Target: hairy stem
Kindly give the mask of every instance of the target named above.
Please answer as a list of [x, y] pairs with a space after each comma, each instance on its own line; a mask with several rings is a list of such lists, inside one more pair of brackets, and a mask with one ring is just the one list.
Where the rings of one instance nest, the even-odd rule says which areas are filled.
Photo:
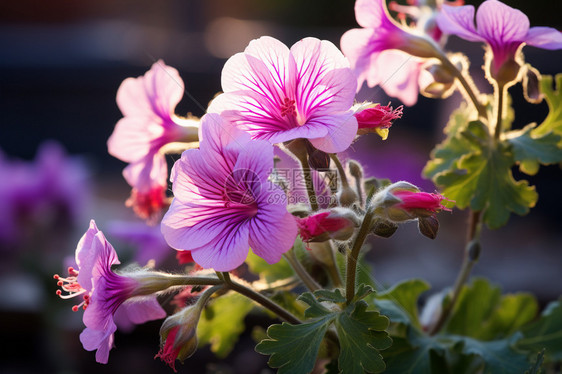
[[349, 184], [345, 170], [342, 164], [337, 155], [338, 154], [330, 154], [330, 157], [334, 163], [336, 167], [337, 168], [341, 183], [343, 188], [349, 188]]
[[435, 335], [443, 328], [455, 306], [461, 291], [469, 276], [473, 267], [478, 260], [479, 248], [476, 250], [475, 246], [479, 246], [478, 242], [481, 225], [481, 211], [470, 211], [470, 215], [467, 236], [467, 243], [465, 249], [463, 261], [452, 290], [450, 300], [441, 313], [437, 322], [429, 332], [430, 335]]
[[282, 319], [290, 323], [297, 324], [303, 323], [298, 318], [288, 311], [282, 307], [265, 296], [237, 282], [232, 280], [228, 272], [223, 272], [222, 275], [226, 285], [228, 288], [241, 294], [251, 299], [276, 314]]
[[322, 288], [312, 277], [302, 265], [298, 260], [294, 252], [294, 247], [291, 250], [284, 254], [284, 256], [287, 260], [295, 272], [309, 290], [313, 292]]
[[351, 250], [347, 250], [346, 282], [346, 301], [348, 305], [351, 302], [355, 296], [357, 262], [360, 250], [368, 235], [374, 213], [373, 207], [368, 207], [360, 228], [353, 243]]
[[494, 137], [495, 141], [499, 140], [502, 130], [502, 123], [504, 104], [504, 98], [506, 89], [505, 88], [505, 84], [498, 82], [496, 95], [497, 97], [497, 101], [496, 120], [495, 124]]
[[485, 108], [479, 100], [474, 85], [470, 83], [460, 70], [453, 64], [445, 54], [441, 54], [439, 58], [444, 68], [446, 68], [459, 81], [465, 92], [478, 112], [480, 118], [487, 118], [487, 113]]

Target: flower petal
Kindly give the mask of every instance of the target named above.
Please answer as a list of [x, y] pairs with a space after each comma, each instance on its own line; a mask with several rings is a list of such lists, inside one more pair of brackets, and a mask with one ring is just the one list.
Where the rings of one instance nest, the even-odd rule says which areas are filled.
[[530, 25], [528, 17], [521, 11], [510, 7], [497, 0], [487, 0], [479, 6], [476, 16], [478, 34], [488, 41], [492, 46], [496, 45], [500, 45], [513, 42], [522, 42], [527, 34], [529, 30]]
[[377, 28], [381, 27], [385, 19], [388, 18], [385, 14], [385, 5], [384, 0], [357, 0], [355, 4], [355, 16], [357, 21], [359, 25], [365, 28]]
[[120, 306], [119, 306], [114, 315], [113, 318], [120, 331], [131, 331], [135, 324], [142, 324], [149, 321], [165, 318], [167, 314], [166, 313], [157, 300], [155, 296], [148, 296], [146, 297], [138, 297], [130, 298]]
[[[118, 121], [114, 130], [107, 142], [108, 150], [111, 155], [125, 162], [134, 162], [146, 156], [149, 152], [157, 150], [161, 145], [155, 147], [152, 142], [162, 137], [165, 133], [165, 127], [161, 118], [153, 116], [153, 118], [134, 116], [127, 116]], [[172, 122], [169, 126], [176, 126]]]
[[313, 146], [322, 151], [329, 153], [337, 153], [346, 150], [350, 145], [357, 134], [358, 125], [356, 119], [351, 111], [349, 111], [344, 113], [328, 115], [314, 118], [308, 121], [312, 124], [321, 125], [328, 129], [328, 133], [325, 137], [319, 138], [309, 139]]
[[252, 218], [249, 223], [249, 233], [250, 239], [249, 243], [253, 252], [271, 264], [278, 262], [283, 254], [291, 248], [297, 235], [297, 227], [295, 219], [291, 214], [287, 212], [284, 199], [277, 196], [284, 197], [284, 193], [278, 186], [274, 186], [272, 190], [262, 197], [265, 201], [269, 201], [268, 205], [261, 206], [258, 215]]
[[334, 44], [328, 41], [309, 37], [299, 41], [292, 46], [290, 52], [290, 63], [294, 65], [296, 77], [296, 94], [295, 99], [298, 113], [309, 119], [311, 115], [335, 111], [346, 111], [352, 106], [356, 91], [356, 86], [354, 76], [348, 61]]
[[419, 90], [418, 80], [424, 60], [418, 58], [401, 51], [395, 50], [387, 50], [382, 52], [374, 62], [371, 72], [376, 72], [379, 83], [387, 95], [400, 99], [402, 103], [408, 106], [414, 105], [417, 101]]
[[562, 49], [562, 33], [554, 28], [546, 27], [531, 27], [524, 41], [531, 46], [538, 47], [551, 50]]
[[249, 232], [248, 225], [241, 221], [237, 221], [237, 217], [233, 216], [229, 221], [225, 221], [220, 234], [215, 237], [213, 241], [203, 247], [197, 249], [192, 251], [192, 256], [195, 262], [204, 268], [212, 268], [217, 271], [229, 271], [234, 269], [241, 265], [245, 260], [249, 251], [249, 244], [248, 240]]
[[80, 340], [85, 350], [90, 351], [97, 350], [96, 355], [96, 362], [105, 364], [108, 362], [109, 352], [114, 347], [114, 332], [116, 331], [116, 327], [112, 321], [107, 330], [96, 330], [89, 328], [84, 329], [80, 336]]
[[438, 15], [436, 20], [439, 27], [444, 33], [456, 35], [462, 38], [470, 41], [479, 42], [486, 41], [478, 33], [474, 25], [474, 8], [472, 5], [460, 6], [456, 6], [442, 5], [441, 11]]
[[99, 271], [99, 267], [103, 264], [108, 264], [112, 265], [120, 263], [113, 247], [106, 239], [103, 233], [99, 231], [92, 220], [90, 228], [82, 238], [79, 243], [76, 253], [76, 260], [79, 267], [79, 273], [77, 277], [77, 282], [88, 292], [92, 291], [93, 285], [93, 278]]
[[166, 65], [160, 60], [153, 64], [150, 70], [143, 76], [136, 78], [127, 78], [121, 85], [117, 94], [117, 103], [124, 116], [146, 116], [151, 117], [155, 114], [164, 119], [169, 119], [183, 95], [184, 91], [184, 84], [176, 69]]
[[148, 154], [143, 158], [138, 161], [129, 164], [123, 171], [123, 176], [131, 187], [136, 188], [139, 192], [146, 193], [150, 191], [153, 187], [158, 186], [167, 187], [167, 163], [163, 154], [157, 153], [153, 154]]
[[[343, 34], [340, 43], [342, 51], [350, 62], [356, 76], [357, 82], [357, 90], [359, 90], [372, 69], [371, 64], [376, 58], [379, 52], [374, 49], [371, 42], [374, 34], [373, 29], [352, 29]], [[369, 86], [374, 86], [370, 82]]]

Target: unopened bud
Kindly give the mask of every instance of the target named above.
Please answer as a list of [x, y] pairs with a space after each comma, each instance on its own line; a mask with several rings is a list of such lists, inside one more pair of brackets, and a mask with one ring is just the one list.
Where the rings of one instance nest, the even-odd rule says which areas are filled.
[[362, 135], [371, 132], [376, 132], [384, 140], [388, 139], [389, 129], [395, 120], [401, 118], [403, 114], [403, 106], [400, 106], [395, 109], [389, 104], [385, 106], [379, 104], [367, 103], [359, 104], [353, 107], [358, 124], [358, 135]]
[[317, 170], [324, 170], [329, 168], [330, 162], [330, 157], [327, 153], [320, 150], [314, 147], [309, 141], [305, 139], [306, 148], [308, 156], [308, 163], [311, 168]]
[[287, 208], [288, 212], [297, 217], [301, 217], [302, 218], [307, 217], [310, 213], [310, 208], [308, 205], [300, 204], [297, 204], [293, 205], [288, 205]]
[[341, 190], [337, 193], [337, 197], [339, 202], [341, 206], [345, 207], [349, 207], [350, 206], [354, 203], [358, 201], [358, 195], [356, 191], [348, 185], [346, 186], [342, 186]]
[[444, 68], [441, 64], [432, 64], [425, 68], [421, 73], [424, 78], [425, 86], [420, 87], [421, 94], [430, 98], [439, 98], [443, 99], [449, 97], [454, 91], [455, 78], [448, 69]]
[[303, 218], [297, 218], [297, 224], [299, 228], [299, 233], [304, 242], [321, 242], [332, 239], [337, 240], [347, 240], [353, 235], [355, 228], [359, 226], [359, 219], [352, 210], [343, 208], [334, 208], [329, 211], [322, 212]]
[[543, 95], [540, 90], [539, 83], [541, 79], [541, 75], [539, 71], [527, 63], [524, 68], [525, 72], [522, 83], [523, 87], [524, 96], [527, 101], [535, 104], [540, 103], [543, 99]]
[[384, 238], [390, 238], [396, 231], [398, 229], [398, 225], [391, 221], [380, 218], [375, 218], [372, 225], [371, 232], [375, 235]]
[[421, 234], [431, 239], [435, 239], [437, 235], [439, 228], [439, 222], [437, 218], [433, 215], [430, 216], [418, 218], [418, 228]]
[[308, 244], [308, 248], [310, 251], [312, 257], [319, 262], [327, 266], [335, 266], [334, 261], [334, 253], [333, 255], [334, 249], [330, 241], [326, 241], [322, 242], [311, 242]]
[[481, 249], [481, 247], [479, 241], [472, 240], [474, 241], [469, 242], [466, 249], [468, 256], [471, 261], [477, 261], [480, 255]]
[[360, 179], [363, 177], [363, 171], [362, 167], [357, 161], [353, 160], [349, 160], [348, 163], [349, 171], [351, 175], [355, 178]]

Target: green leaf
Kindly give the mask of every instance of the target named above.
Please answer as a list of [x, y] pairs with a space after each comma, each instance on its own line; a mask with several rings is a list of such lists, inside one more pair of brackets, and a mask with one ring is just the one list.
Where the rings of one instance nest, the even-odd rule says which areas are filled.
[[366, 311], [367, 305], [364, 301], [360, 301], [347, 308], [340, 314], [336, 320], [336, 328], [340, 342], [340, 354], [338, 359], [339, 367], [342, 372], [353, 374], [374, 373], [378, 373], [385, 370], [385, 364], [382, 357], [378, 351], [391, 347], [392, 341], [385, 331], [389, 324], [389, 319], [375, 311]]
[[474, 145], [457, 135], [461, 132], [465, 130], [474, 115], [473, 111], [464, 101], [459, 108], [453, 111], [443, 132], [447, 135], [445, 140], [434, 148], [431, 154], [431, 158], [427, 163], [422, 172], [426, 178], [433, 178], [440, 173], [456, 167], [456, 163], [464, 154], [477, 150]]
[[540, 164], [547, 165], [557, 163], [562, 161], [562, 149], [560, 146], [561, 136], [551, 132], [539, 135], [534, 135], [532, 130], [536, 128], [536, 124], [530, 124], [523, 129], [506, 133], [506, 139], [512, 147], [515, 160], [519, 163], [520, 170], [529, 175], [537, 174]]
[[256, 346], [256, 351], [262, 354], [271, 356], [268, 362], [269, 366], [275, 368], [279, 368], [278, 374], [303, 374], [310, 373], [314, 367], [322, 341], [330, 324], [335, 317], [334, 313], [314, 321], [297, 325], [293, 325], [283, 322], [281, 325], [277, 324], [270, 326], [267, 331], [269, 339], [263, 340]]
[[530, 368], [530, 369], [525, 372], [525, 374], [540, 374], [542, 370], [541, 369], [544, 359], [544, 355], [545, 351], [543, 348], [537, 355], [536, 359], [534, 363]]
[[263, 259], [250, 251], [246, 260], [249, 270], [253, 273], [259, 276], [261, 280], [269, 284], [281, 280], [288, 278], [293, 277], [294, 273], [290, 265], [284, 257], [278, 262], [274, 264], [269, 264]]
[[529, 366], [529, 362], [526, 355], [520, 353], [512, 348], [515, 342], [520, 338], [520, 334], [516, 334], [509, 339], [506, 339], [484, 342], [466, 337], [455, 337], [464, 343], [463, 353], [468, 354], [474, 354], [482, 357], [485, 363], [484, 374], [502, 374], [523, 373]]
[[560, 301], [556, 301], [549, 304], [545, 309], [538, 320], [522, 328], [523, 338], [517, 342], [517, 348], [533, 352], [535, 353], [545, 348], [545, 361], [562, 361], [562, 305]]
[[491, 139], [487, 129], [481, 122], [476, 121], [470, 123], [466, 131], [461, 134], [470, 143], [478, 146], [481, 150], [463, 156], [457, 163], [457, 169], [447, 171], [437, 174], [434, 180], [439, 186], [443, 187], [443, 194], [448, 198], [455, 201], [457, 206], [462, 209], [470, 206], [474, 211], [486, 210], [482, 218], [491, 229], [502, 227], [507, 222], [510, 212], [524, 215], [535, 205], [538, 197], [534, 187], [529, 186], [527, 181], [515, 181], [511, 172], [511, 167], [514, 163], [514, 159], [507, 146], [502, 143], [496, 143]]
[[562, 136], [562, 94], [561, 90], [562, 86], [562, 74], [558, 74], [555, 76], [556, 84], [556, 91], [553, 85], [553, 77], [546, 75], [542, 76], [539, 85], [540, 85], [540, 89], [544, 96], [549, 108], [549, 112], [546, 118], [538, 127], [533, 130], [533, 136], [541, 136], [553, 132]]
[[473, 280], [471, 284], [464, 287], [445, 329], [447, 333], [471, 337], [481, 340], [492, 340], [510, 336], [522, 326], [534, 319], [538, 310], [538, 304], [532, 295], [524, 293], [502, 295], [499, 287], [493, 286], [485, 279], [478, 278]]
[[409, 323], [420, 329], [420, 323], [418, 317], [418, 311], [417, 304], [419, 296], [430, 288], [428, 283], [419, 279], [412, 279], [401, 282], [386, 290], [377, 294], [375, 304], [380, 308], [382, 313], [388, 316], [392, 322]]
[[197, 327], [197, 333], [199, 345], [211, 344], [211, 350], [220, 358], [224, 358], [230, 353], [238, 339], [240, 334], [245, 330], [244, 319], [253, 307], [252, 301], [247, 298], [236, 293], [229, 293], [215, 299], [206, 307], [209, 312], [202, 314]]

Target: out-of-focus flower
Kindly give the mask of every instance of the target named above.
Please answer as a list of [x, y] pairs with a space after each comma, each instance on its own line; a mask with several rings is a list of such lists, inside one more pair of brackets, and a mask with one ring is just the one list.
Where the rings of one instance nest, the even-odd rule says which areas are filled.
[[387, 139], [389, 131], [388, 129], [392, 126], [394, 120], [401, 118], [403, 114], [403, 106], [400, 106], [395, 109], [389, 104], [385, 106], [378, 104], [367, 103], [358, 105], [355, 113], [358, 123], [358, 135], [362, 135], [371, 132], [376, 132], [383, 140]]
[[160, 60], [153, 64], [152, 68], [143, 76], [136, 78], [127, 78], [121, 85], [117, 94], [117, 103], [124, 116], [117, 124], [113, 133], [108, 140], [108, 149], [110, 154], [119, 159], [129, 163], [122, 173], [132, 189], [131, 197], [127, 201], [127, 205], [132, 207], [139, 216], [146, 219], [154, 219], [161, 211], [165, 204], [165, 193], [168, 173], [166, 159], [160, 149], [168, 143], [177, 142], [197, 142], [197, 120], [181, 118], [175, 115], [174, 110], [184, 94], [184, 84], [176, 69], [166, 65]]
[[162, 221], [162, 232], [169, 245], [179, 250], [189, 250], [195, 262], [205, 268], [213, 268], [218, 271], [230, 271], [242, 264], [246, 258], [250, 247], [258, 255], [271, 264], [279, 261], [283, 253], [291, 248], [297, 233], [295, 219], [287, 212], [285, 194], [281, 188], [267, 179], [273, 166], [273, 146], [266, 141], [251, 140], [249, 134], [239, 130], [217, 114], [211, 113], [204, 116], [201, 121], [200, 148], [185, 151], [173, 167], [171, 176], [174, 198], [170, 207]]
[[222, 86], [224, 93], [218, 96], [210, 105], [209, 112], [219, 113], [229, 120], [239, 128], [248, 132], [253, 139], [265, 139], [272, 143], [280, 143], [300, 138], [309, 139], [313, 146], [327, 153], [341, 152], [348, 148], [356, 135], [357, 123], [350, 110], [356, 91], [356, 84], [348, 62], [338, 49], [330, 41], [323, 41], [313, 38], [306, 38], [294, 44], [290, 49], [278, 40], [270, 37], [262, 37], [251, 42], [243, 53], [239, 53], [230, 58], [225, 65], [222, 74]]
[[303, 218], [297, 218], [297, 223], [299, 230], [299, 234], [304, 242], [322, 242], [330, 239], [341, 240], [346, 240], [350, 238], [356, 228], [359, 224], [358, 220], [355, 214], [350, 210], [342, 208], [334, 208], [329, 211], [319, 213]]
[[441, 13], [437, 19], [438, 24], [442, 31], [449, 34], [453, 34], [470, 41], [487, 43], [491, 49], [493, 57], [490, 68], [490, 72], [493, 78], [508, 81], [515, 78], [519, 69], [519, 63], [515, 60], [518, 49], [525, 43], [532, 46], [552, 50], [562, 48], [562, 33], [551, 27], [530, 27], [529, 18], [522, 12], [508, 6], [497, 0], [487, 0], [479, 6], [476, 16], [476, 27], [474, 23], [475, 8], [471, 5], [462, 6], [458, 7], [443, 5]]
[[133, 323], [138, 324], [151, 320], [163, 318], [167, 315], [157, 302], [154, 292], [159, 290], [158, 286], [155, 288], [150, 285], [151, 280], [142, 269], [120, 274], [113, 271], [111, 266], [119, 263], [116, 252], [92, 220], [89, 228], [79, 242], [76, 251], [76, 263], [79, 269], [69, 268], [69, 276], [65, 278], [55, 275], [58, 285], [62, 288], [56, 292], [63, 299], [71, 298], [80, 296], [83, 300], [72, 308], [76, 312], [81, 306], [84, 310], [83, 321], [86, 327], [79, 337], [84, 348], [89, 351], [96, 350], [96, 362], [107, 363], [110, 350], [113, 346], [114, 334], [117, 328], [114, 318], [116, 314], [126, 317]]
[[39, 227], [55, 227], [59, 230], [64, 227], [71, 227], [81, 216], [88, 203], [90, 190], [87, 181], [89, 173], [84, 163], [80, 160], [67, 155], [61, 145], [53, 141], [47, 141], [41, 145], [33, 162], [26, 162], [18, 160], [10, 160], [0, 154], [0, 198], [2, 205], [0, 212], [0, 248], [9, 247], [23, 243], [30, 238], [29, 233]]
[[434, 40], [422, 30], [402, 27], [391, 18], [386, 7], [385, 0], [357, 0], [355, 6], [355, 13], [358, 24], [363, 28], [349, 30], [341, 37], [341, 48], [345, 56], [349, 59], [356, 74], [359, 90], [365, 80], [370, 88], [379, 84], [388, 95], [399, 98], [406, 105], [410, 106], [416, 104], [420, 83], [422, 66], [426, 58], [436, 57], [437, 53]]

